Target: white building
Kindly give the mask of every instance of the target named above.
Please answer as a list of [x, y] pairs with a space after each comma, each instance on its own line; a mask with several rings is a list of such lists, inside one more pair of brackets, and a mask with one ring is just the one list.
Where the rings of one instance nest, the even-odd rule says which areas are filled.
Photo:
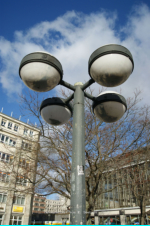
[[39, 146], [38, 142], [39, 140], [40, 130], [36, 128], [4, 114], [0, 113], [0, 182], [0, 224], [7, 225], [15, 225], [28, 224], [31, 216], [32, 210], [31, 211], [32, 205], [33, 183], [35, 179], [35, 173], [37, 157], [37, 151]]
[[68, 209], [67, 208], [70, 204], [70, 200], [64, 197], [61, 197], [57, 200], [52, 200], [46, 199], [46, 203], [45, 212], [48, 213], [68, 213]]

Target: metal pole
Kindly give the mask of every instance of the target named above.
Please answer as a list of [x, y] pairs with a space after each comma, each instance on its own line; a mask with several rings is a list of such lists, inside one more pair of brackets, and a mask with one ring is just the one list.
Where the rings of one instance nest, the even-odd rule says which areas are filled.
[[75, 83], [76, 89], [74, 94], [74, 98], [73, 119], [73, 142], [72, 161], [72, 165], [71, 186], [71, 220], [70, 218], [72, 226], [73, 225], [85, 225], [86, 223], [86, 217], [85, 213], [86, 209], [85, 192], [86, 194], [85, 187], [85, 135], [84, 114], [84, 93], [81, 88], [82, 87], [81, 83], [77, 83], [76, 85]]

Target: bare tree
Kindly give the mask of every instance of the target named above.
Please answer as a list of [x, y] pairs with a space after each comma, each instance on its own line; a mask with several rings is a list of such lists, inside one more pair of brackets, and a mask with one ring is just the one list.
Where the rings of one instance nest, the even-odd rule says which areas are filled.
[[[86, 190], [87, 212], [90, 212], [94, 210], [96, 205], [96, 201], [102, 192], [107, 192], [103, 187], [104, 174], [109, 178], [120, 165], [120, 156], [131, 151], [142, 147], [147, 144], [147, 135], [149, 128], [149, 108], [145, 106], [140, 107], [139, 102], [139, 96], [140, 92], [136, 91], [133, 97], [127, 100], [128, 109], [124, 116], [117, 122], [109, 124], [103, 122], [95, 117], [92, 110], [91, 101], [86, 99], [85, 104], [85, 141], [86, 173]], [[40, 142], [41, 148], [38, 155], [38, 161], [36, 187], [37, 191], [46, 195], [55, 194], [59, 194], [69, 199], [70, 199], [70, 195], [71, 187], [70, 183], [71, 177], [71, 167], [72, 145], [72, 119], [62, 126], [54, 127], [45, 123], [40, 116], [39, 112], [41, 101], [39, 94], [34, 92], [31, 92], [20, 97], [20, 104], [23, 114], [36, 117], [38, 121], [38, 125], [41, 130], [41, 138]], [[67, 94], [63, 91], [60, 92], [65, 98]], [[86, 217], [89, 219], [90, 215]]]

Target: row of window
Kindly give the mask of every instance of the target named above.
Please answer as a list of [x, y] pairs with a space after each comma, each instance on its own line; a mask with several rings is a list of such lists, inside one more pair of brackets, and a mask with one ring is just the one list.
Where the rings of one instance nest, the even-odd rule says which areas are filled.
[[34, 198], [36, 199], [33, 200], [40, 202], [45, 202], [45, 199]]
[[55, 208], [63, 208], [65, 206], [61, 205], [47, 205], [47, 208], [52, 208], [50, 207]]
[[23, 196], [14, 196], [13, 201], [14, 204], [20, 205], [24, 205], [25, 201], [25, 197]]
[[51, 203], [56, 204], [61, 204], [61, 202], [59, 201], [46, 200], [47, 204], [53, 204]]
[[[22, 205], [24, 205], [25, 201], [25, 196], [14, 196], [13, 200], [13, 204]], [[0, 203], [6, 203], [7, 199], [7, 194], [5, 193], [0, 193]]]
[[36, 208], [34, 208], [34, 211], [44, 211], [44, 209]]
[[33, 131], [31, 130], [29, 130], [25, 128], [24, 131], [24, 133], [23, 134], [27, 136], [28, 135], [31, 137], [33, 137]]
[[44, 204], [34, 203], [34, 206], [44, 206], [42, 207], [46, 206]]
[[[18, 131], [19, 127], [18, 125], [4, 119], [2, 119], [1, 123], [1, 127], [2, 126], [15, 131], [16, 133]], [[26, 128], [25, 127], [24, 132], [23, 134], [26, 135], [30, 135], [28, 136], [33, 137], [33, 131]]]
[[9, 225], [22, 225], [22, 216], [11, 216]]
[[[1, 182], [8, 183], [10, 180], [10, 173], [4, 172], [0, 172], [0, 180]], [[23, 186], [27, 186], [27, 178], [26, 178], [22, 176], [17, 176], [16, 181], [16, 183]]]
[[[11, 163], [13, 162], [14, 156], [10, 155], [9, 154], [0, 152], [0, 161]], [[23, 168], [29, 168], [29, 161], [21, 158], [19, 161], [19, 166]]]
[[7, 162], [11, 163], [13, 160], [13, 156], [2, 152], [0, 152], [0, 161]]
[[[13, 204], [22, 205], [24, 205], [25, 201], [25, 196], [14, 196], [13, 200]], [[0, 193], [0, 203], [6, 203], [7, 199], [7, 194], [5, 193]]]
[[[1, 142], [14, 147], [16, 146], [16, 141], [8, 136], [3, 134], [0, 134], [0, 142]], [[22, 149], [28, 150], [26, 149], [30, 150], [32, 146], [30, 143], [25, 143], [27, 142], [22, 141], [22, 146], [21, 144]]]
[[8, 136], [3, 134], [0, 134], [0, 142], [1, 142], [14, 147], [16, 145], [16, 141]]
[[8, 122], [4, 119], [2, 119], [1, 124], [1, 126], [6, 127], [9, 129], [13, 129], [16, 133], [18, 130], [18, 125], [16, 124], [11, 123], [13, 122], [8, 121]]
[[[11, 216], [9, 225], [22, 225], [22, 216]], [[0, 225], [4, 224], [3, 223], [3, 216], [5, 215], [1, 214], [0, 215]]]

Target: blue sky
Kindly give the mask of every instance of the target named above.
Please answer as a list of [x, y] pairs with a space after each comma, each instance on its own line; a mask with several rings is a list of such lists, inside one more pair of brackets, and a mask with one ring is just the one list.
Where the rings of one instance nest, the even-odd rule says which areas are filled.
[[[88, 60], [93, 51], [103, 45], [111, 43], [121, 44], [128, 48], [131, 52], [133, 56], [135, 64], [134, 72], [131, 76], [123, 85], [109, 90], [121, 91], [126, 98], [132, 95], [136, 88], [142, 90], [142, 104], [148, 104], [149, 97], [150, 73], [150, 65], [149, 61], [150, 57], [150, 1], [126, 0], [88, 0], [75, 1], [71, 0], [45, 0], [41, 1], [37, 0], [4, 0], [0, 0], [0, 112], [3, 106], [3, 113], [10, 115], [12, 111], [14, 116], [19, 118], [20, 112], [18, 102], [18, 93], [20, 94], [27, 90], [19, 77], [18, 70], [21, 59], [27, 54], [34, 51], [47, 51], [58, 58], [62, 64], [64, 72], [64, 79], [72, 84], [78, 81], [84, 82], [89, 79], [88, 70]], [[58, 91], [59, 87], [54, 90], [44, 94], [49, 96]], [[100, 88], [98, 84], [91, 85], [96, 91]], [[20, 120], [27, 121], [23, 116]]]

